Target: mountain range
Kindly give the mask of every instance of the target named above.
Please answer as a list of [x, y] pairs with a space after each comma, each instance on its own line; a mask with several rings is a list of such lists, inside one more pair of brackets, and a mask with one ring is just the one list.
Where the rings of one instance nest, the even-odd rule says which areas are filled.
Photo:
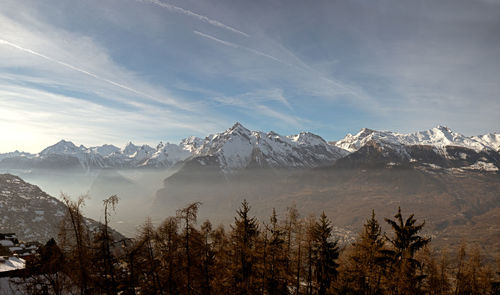
[[176, 210], [191, 202], [201, 201], [200, 218], [208, 218], [215, 222], [230, 223], [243, 198], [249, 200], [254, 215], [265, 221], [274, 207], [280, 215], [289, 207], [294, 205], [305, 215], [325, 212], [344, 235], [344, 240], [349, 240], [370, 214], [373, 208], [379, 217], [391, 217], [400, 205], [405, 212], [415, 213], [417, 218], [425, 220], [427, 233], [434, 238], [436, 247], [456, 246], [464, 239], [476, 243], [490, 256], [500, 254], [500, 194], [500, 135], [495, 133], [475, 136], [465, 136], [442, 126], [419, 132], [404, 134], [388, 131], [378, 131], [364, 128], [354, 135], [348, 134], [340, 140], [328, 142], [319, 136], [307, 132], [286, 136], [271, 132], [252, 131], [237, 123], [225, 131], [202, 138], [188, 137], [177, 144], [161, 143], [154, 147], [129, 143], [123, 149], [110, 145], [91, 147], [78, 146], [68, 141], [62, 141], [36, 154], [14, 152], [0, 155], [0, 171], [21, 175], [29, 181], [50, 189], [53, 195], [79, 185], [71, 194], [90, 192], [91, 198], [88, 210], [92, 218], [100, 218], [101, 199], [115, 193], [121, 198], [113, 226], [131, 236], [145, 216], [151, 215], [155, 222], [176, 214]]
[[312, 168], [332, 165], [338, 160], [354, 153], [366, 146], [377, 148], [395, 157], [396, 162], [419, 162], [436, 165], [436, 159], [418, 159], [412, 156], [418, 154], [417, 150], [426, 150], [428, 156], [456, 161], [449, 168], [489, 171], [494, 172], [499, 170], [500, 134], [493, 133], [468, 137], [455, 132], [444, 126], [439, 126], [429, 130], [406, 134], [387, 131], [377, 131], [365, 128], [354, 135], [348, 134], [340, 141], [328, 142], [317, 135], [307, 132], [289, 136], [283, 136], [273, 132], [250, 131], [238, 122], [224, 132], [210, 135], [204, 138], [189, 137], [176, 144], [160, 142], [156, 147], [145, 145], [138, 146], [130, 142], [122, 149], [110, 144], [93, 147], [77, 146], [70, 141], [62, 140], [36, 154], [32, 154], [18, 151], [0, 154], [0, 169], [118, 169], [141, 168], [170, 168], [183, 161], [196, 161], [202, 165], [217, 165], [224, 174], [231, 174], [236, 170], [248, 167], [293, 168]]

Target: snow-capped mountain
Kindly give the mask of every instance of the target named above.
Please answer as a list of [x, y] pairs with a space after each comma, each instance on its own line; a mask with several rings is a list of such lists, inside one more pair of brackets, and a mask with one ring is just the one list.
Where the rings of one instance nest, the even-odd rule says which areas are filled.
[[[225, 173], [248, 167], [297, 168], [307, 168], [332, 165], [336, 160], [358, 151], [363, 147], [376, 144], [379, 149], [389, 151], [400, 158], [408, 160], [418, 160], [411, 155], [409, 146], [428, 146], [436, 154], [447, 159], [452, 159], [457, 157], [454, 153], [458, 147], [478, 153], [483, 153], [488, 156], [477, 163], [471, 163], [472, 167], [483, 167], [485, 163], [493, 163], [496, 168], [496, 162], [488, 160], [489, 156], [494, 158], [500, 151], [500, 135], [493, 133], [477, 136], [468, 137], [442, 126], [419, 132], [404, 134], [388, 131], [380, 131], [364, 128], [354, 135], [348, 134], [341, 140], [331, 143], [326, 142], [323, 138], [308, 132], [304, 132], [286, 137], [273, 132], [250, 131], [238, 122], [224, 132], [208, 135], [204, 139], [192, 136], [184, 139], [178, 144], [160, 142], [156, 147], [145, 145], [136, 145], [130, 142], [122, 148], [107, 144], [94, 147], [77, 146], [69, 141], [62, 140], [37, 154], [30, 154], [17, 151], [0, 155], [0, 169], [30, 169], [34, 168], [47, 169], [77, 168], [86, 170], [96, 168], [166, 168], [191, 158], [202, 165], [216, 165]], [[467, 152], [462, 152], [458, 157], [464, 157]], [[419, 148], [412, 148], [413, 153]], [[471, 154], [468, 158], [476, 158]]]
[[5, 159], [3, 158], [21, 157], [29, 157], [34, 155], [26, 152], [21, 152], [17, 150], [13, 152], [11, 152], [0, 154], [0, 160]]
[[494, 149], [500, 152], [500, 134], [492, 133], [488, 133], [488, 134], [477, 136], [473, 136], [472, 139], [476, 140], [484, 145]]
[[308, 168], [328, 165], [333, 163], [337, 159], [348, 154], [342, 149], [328, 144], [325, 140], [318, 136], [310, 133], [302, 133], [291, 136], [283, 136], [271, 131], [267, 133], [249, 130], [239, 123], [236, 124], [224, 132], [207, 136], [199, 148], [194, 148], [193, 155], [193, 159], [204, 165], [209, 158], [211, 162], [215, 159], [218, 166], [225, 172], [253, 166], [262, 167], [285, 168]]
[[25, 168], [29, 169], [33, 168], [50, 169], [73, 168], [83, 169], [100, 168], [127, 168], [150, 167], [157, 168], [164, 167], [168, 167], [190, 156], [192, 152], [194, 143], [199, 140], [192, 137], [191, 142], [179, 145], [161, 143], [155, 148], [148, 145], [137, 146], [130, 142], [122, 149], [115, 146], [107, 144], [100, 146], [88, 148], [82, 145], [78, 146], [69, 141], [62, 140], [55, 144], [46, 148], [37, 154], [33, 154], [17, 152], [4, 154], [0, 154], [0, 167], [5, 168]]
[[374, 141], [391, 145], [428, 145], [440, 148], [448, 146], [457, 146], [472, 149], [476, 151], [480, 151], [489, 149], [498, 150], [500, 146], [500, 135], [494, 134], [489, 134], [481, 136], [467, 137], [461, 134], [454, 132], [447, 127], [443, 126], [438, 126], [429, 130], [406, 134], [404, 134], [388, 131], [377, 131], [365, 128], [361, 129], [356, 135], [347, 134], [343, 139], [333, 143], [338, 147], [348, 150], [350, 152], [356, 151], [370, 141]]
[[387, 131], [377, 131], [364, 128], [355, 135], [348, 134], [345, 138], [334, 143], [337, 146], [348, 150], [352, 153], [340, 161], [339, 165], [349, 166], [364, 165], [400, 165], [423, 166], [434, 169], [452, 168], [462, 170], [475, 170], [495, 172], [500, 169], [500, 155], [497, 150], [499, 142], [493, 134], [476, 137], [468, 137], [455, 132], [444, 126], [439, 126], [428, 130], [407, 134], [403, 134]]

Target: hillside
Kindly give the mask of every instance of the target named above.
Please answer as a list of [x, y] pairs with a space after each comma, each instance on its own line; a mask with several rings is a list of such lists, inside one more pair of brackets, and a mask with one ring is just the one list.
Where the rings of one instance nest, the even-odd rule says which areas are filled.
[[[51, 238], [57, 238], [61, 222], [67, 211], [66, 207], [64, 203], [42, 191], [39, 187], [28, 183], [16, 176], [8, 174], [0, 174], [0, 217], [0, 232], [11, 232], [16, 233], [19, 239], [25, 241], [36, 241], [44, 243]], [[91, 230], [95, 229], [101, 224], [93, 220], [86, 218], [86, 222]], [[123, 237], [119, 233], [115, 232], [116, 235]]]

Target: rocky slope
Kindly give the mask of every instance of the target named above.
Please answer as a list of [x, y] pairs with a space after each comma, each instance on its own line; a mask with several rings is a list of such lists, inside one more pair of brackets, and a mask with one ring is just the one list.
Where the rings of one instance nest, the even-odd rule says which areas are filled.
[[[0, 232], [16, 233], [19, 239], [25, 241], [38, 241], [44, 243], [52, 237], [57, 238], [61, 222], [66, 213], [66, 206], [59, 200], [45, 193], [37, 186], [25, 182], [20, 178], [16, 176], [8, 174], [0, 174]], [[90, 229], [96, 229], [100, 224], [94, 220], [85, 219]]]

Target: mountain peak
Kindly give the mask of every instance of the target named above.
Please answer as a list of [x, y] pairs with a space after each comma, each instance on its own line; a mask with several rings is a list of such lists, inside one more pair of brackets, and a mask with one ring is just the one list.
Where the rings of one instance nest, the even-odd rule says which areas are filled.
[[367, 128], [362, 128], [357, 134], [357, 136], [362, 136], [364, 137], [377, 131], [375, 131], [375, 130]]
[[124, 155], [129, 155], [129, 156], [135, 153], [139, 148], [139, 147], [135, 145], [130, 141], [129, 141], [123, 149], [122, 151]]
[[432, 129], [437, 130], [438, 130], [442, 132], [444, 132], [451, 133], [452, 131], [451, 129], [446, 126], [442, 125], [438, 125], [438, 126]]
[[46, 148], [39, 153], [42, 154], [52, 154], [56, 153], [59, 154], [72, 153], [78, 150], [83, 150], [87, 148], [81, 146], [79, 149], [73, 142], [62, 139], [63, 140], [61, 140], [55, 144]]
[[61, 139], [61, 140], [57, 142], [54, 146], [61, 146], [63, 145], [68, 146], [72, 146], [76, 147], [76, 146], [73, 142], [65, 140], [66, 139]]
[[231, 129], [240, 128], [238, 127], [243, 127], [243, 125], [239, 122], [235, 122], [235, 123], [231, 128]]
[[236, 132], [242, 134], [247, 134], [252, 132], [241, 124], [242, 123], [236, 122], [233, 126], [226, 131], [226, 133], [234, 133]]

